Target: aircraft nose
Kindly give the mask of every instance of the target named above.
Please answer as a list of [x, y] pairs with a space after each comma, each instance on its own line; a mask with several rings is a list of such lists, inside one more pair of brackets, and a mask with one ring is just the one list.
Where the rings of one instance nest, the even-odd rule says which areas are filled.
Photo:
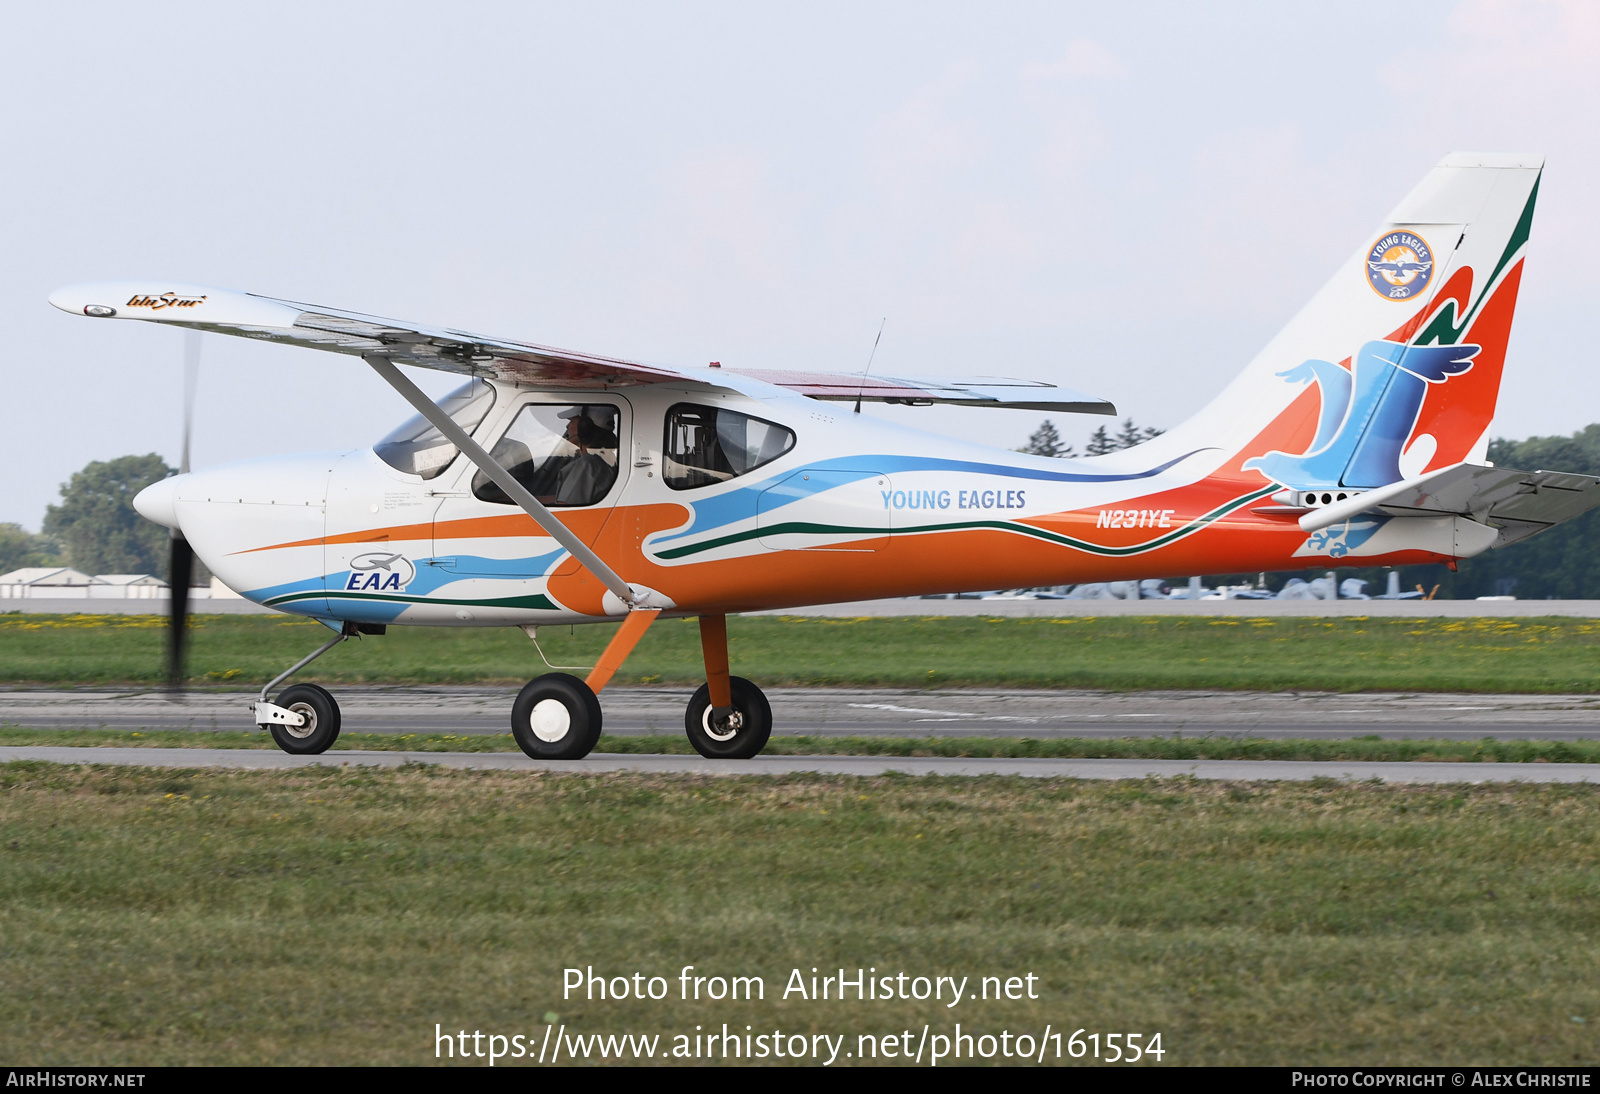
[[133, 506], [143, 517], [170, 529], [179, 530], [176, 503], [178, 499], [178, 476], [172, 476], [152, 484], [138, 493], [133, 500]]

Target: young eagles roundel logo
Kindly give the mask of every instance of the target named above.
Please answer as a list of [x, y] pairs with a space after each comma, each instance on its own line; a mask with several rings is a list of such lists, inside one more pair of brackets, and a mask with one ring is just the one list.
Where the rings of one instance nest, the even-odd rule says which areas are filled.
[[1387, 299], [1401, 301], [1412, 299], [1422, 293], [1430, 282], [1434, 266], [1434, 256], [1427, 242], [1415, 233], [1399, 230], [1384, 235], [1374, 244], [1367, 255], [1368, 279], [1372, 288]]

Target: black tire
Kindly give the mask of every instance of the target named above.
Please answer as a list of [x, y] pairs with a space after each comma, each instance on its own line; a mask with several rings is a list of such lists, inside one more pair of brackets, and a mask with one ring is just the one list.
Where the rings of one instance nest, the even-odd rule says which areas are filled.
[[[534, 679], [522, 688], [513, 706], [512, 717], [512, 734], [523, 752], [534, 759], [574, 760], [583, 758], [593, 749], [601, 734], [602, 716], [598, 699], [584, 681], [565, 673], [550, 673]], [[560, 704], [555, 707], [541, 707], [546, 701]]]
[[693, 695], [686, 710], [686, 733], [695, 750], [706, 758], [750, 758], [759, 754], [768, 742], [772, 727], [771, 707], [764, 694], [755, 684], [744, 678], [730, 676], [730, 690], [734, 710], [741, 716], [742, 724], [725, 737], [710, 725], [711, 710], [709, 684], [702, 685]]
[[296, 755], [321, 754], [331, 747], [338, 738], [341, 727], [341, 715], [338, 705], [330, 693], [321, 687], [313, 684], [297, 684], [284, 689], [274, 700], [275, 705], [289, 709], [306, 717], [306, 725], [298, 727], [274, 723], [267, 726], [276, 744], [285, 752]]

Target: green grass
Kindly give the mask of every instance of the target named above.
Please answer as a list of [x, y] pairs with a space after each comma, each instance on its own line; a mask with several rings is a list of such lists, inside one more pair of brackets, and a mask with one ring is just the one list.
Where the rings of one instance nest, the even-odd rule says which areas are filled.
[[[875, 736], [778, 736], [768, 743], [764, 755], [870, 755], [920, 757], [1039, 758], [1131, 758], [1248, 760], [1510, 762], [1600, 763], [1600, 741], [1382, 739], [1376, 736], [1343, 740], [1234, 737], [1023, 738], [1019, 737], [920, 738]], [[0, 726], [0, 745], [40, 745], [90, 747], [276, 748], [270, 737], [262, 731], [222, 731], [67, 729], [40, 729]], [[519, 749], [510, 735], [342, 733], [333, 750], [361, 750], [432, 752], [514, 752]], [[595, 752], [615, 754], [693, 754], [685, 735], [602, 735]]]
[[[413, 768], [390, 771], [184, 772], [15, 764], [0, 767], [0, 937], [7, 989], [0, 996], [0, 1057], [13, 1064], [431, 1063], [434, 1027], [541, 1035], [549, 1013], [572, 1032], [693, 1033], [695, 1026], [849, 1034], [939, 1030], [1162, 1032], [1167, 1064], [1592, 1064], [1600, 1012], [1600, 790], [1587, 786], [1420, 787], [988, 779], [536, 775]], [[961, 1004], [781, 1000], [793, 968], [1038, 977], [1039, 999]], [[763, 976], [764, 1002], [621, 1002], [562, 998], [563, 968], [675, 978], [685, 964], [704, 974]]]
[[[1561, 618], [1511, 619], [1238, 619], [1151, 617], [981, 618], [738, 618], [729, 620], [733, 670], [765, 685], [1085, 687], [1119, 689], [1400, 690], [1575, 693], [1600, 692], [1600, 620]], [[12, 615], [0, 615], [0, 682], [35, 684], [152, 683], [162, 678], [163, 621], [156, 617]], [[317, 663], [307, 677], [331, 683], [451, 683], [523, 681], [545, 670], [532, 645], [518, 629], [394, 628], [387, 635], [341, 645]], [[264, 682], [324, 640], [329, 632], [318, 624], [284, 617], [204, 616], [196, 619], [191, 668], [197, 683]], [[697, 627], [692, 620], [665, 620], [653, 626], [616, 679], [618, 683], [693, 684], [703, 679]], [[611, 623], [575, 628], [546, 628], [540, 642], [557, 664], [591, 664], [616, 627]]]

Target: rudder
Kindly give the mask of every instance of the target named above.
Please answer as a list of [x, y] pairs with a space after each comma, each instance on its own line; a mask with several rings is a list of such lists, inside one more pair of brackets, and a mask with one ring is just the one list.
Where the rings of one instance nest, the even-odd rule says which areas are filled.
[[1363, 247], [1212, 404], [1168, 437], [1181, 444], [1225, 442], [1226, 462], [1295, 489], [1335, 487], [1367, 489], [1484, 455], [1495, 409], [1542, 165], [1539, 156], [1456, 154], [1443, 159], [1397, 207]]

